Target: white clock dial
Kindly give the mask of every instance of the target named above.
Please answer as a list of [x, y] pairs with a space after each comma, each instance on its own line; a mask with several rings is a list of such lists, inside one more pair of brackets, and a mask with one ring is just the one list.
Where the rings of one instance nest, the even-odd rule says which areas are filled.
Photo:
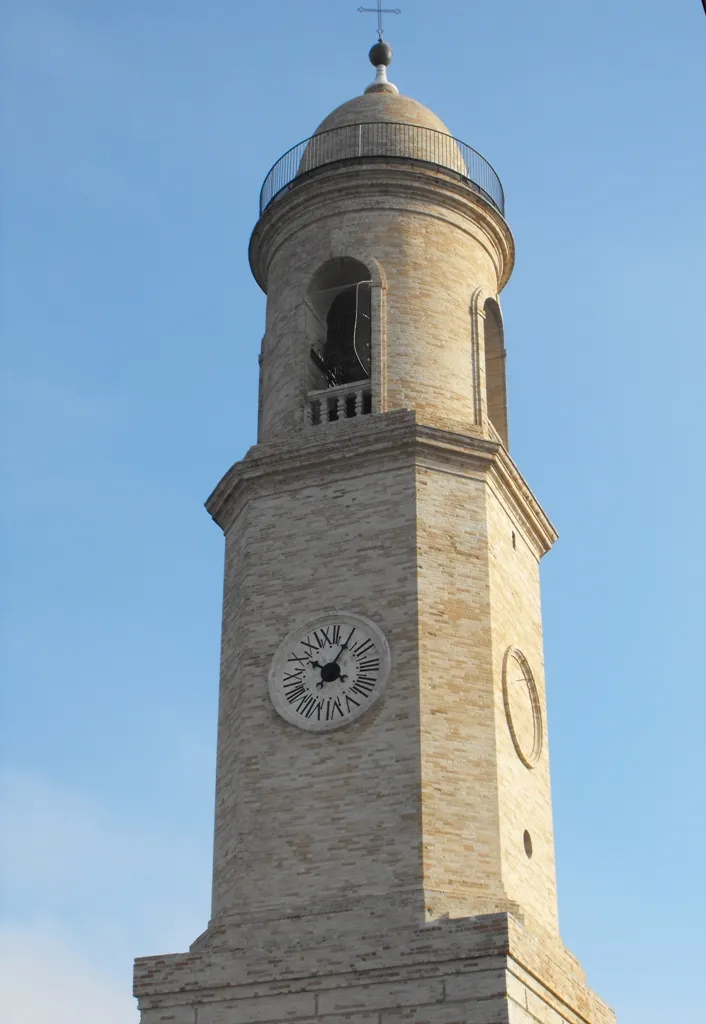
[[312, 731], [327, 731], [350, 723], [364, 713], [381, 695], [386, 684], [390, 665], [389, 649], [384, 636], [375, 624], [364, 617], [348, 613], [327, 613], [292, 631], [280, 644], [274, 656], [269, 676], [269, 691], [274, 707], [283, 718], [301, 728]]

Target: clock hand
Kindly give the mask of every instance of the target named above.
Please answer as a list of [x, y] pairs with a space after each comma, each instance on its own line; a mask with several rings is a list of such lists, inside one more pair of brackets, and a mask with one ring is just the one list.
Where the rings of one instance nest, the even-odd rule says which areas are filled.
[[331, 664], [337, 664], [340, 657], [344, 650], [348, 649], [348, 645], [347, 640], [341, 647], [336, 657]]
[[348, 678], [342, 673], [339, 664], [339, 660], [344, 650], [348, 650], [348, 642], [353, 633], [352, 630], [350, 635], [344, 644], [342, 644], [335, 658], [322, 666], [318, 661], [311, 661], [310, 665], [319, 669], [321, 673], [321, 678], [316, 684], [316, 689], [322, 689], [326, 683], [339, 679], [343, 682]]

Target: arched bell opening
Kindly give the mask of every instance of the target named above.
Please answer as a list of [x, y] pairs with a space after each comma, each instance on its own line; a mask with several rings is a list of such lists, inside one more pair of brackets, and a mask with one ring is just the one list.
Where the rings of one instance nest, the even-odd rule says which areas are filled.
[[370, 281], [362, 281], [347, 287], [336, 295], [327, 313], [326, 322], [326, 338], [320, 355], [316, 349], [312, 349], [312, 356], [326, 379], [327, 386], [336, 386], [369, 379], [371, 368], [371, 310]]
[[484, 305], [484, 338], [487, 411], [488, 420], [507, 448], [508, 446], [508, 428], [506, 386], [506, 353], [504, 345], [504, 332], [499, 304], [494, 299], [487, 299]]
[[309, 289], [310, 302], [318, 320], [318, 336], [311, 346], [310, 355], [317, 374], [313, 383], [321, 388], [334, 387], [371, 379], [371, 279], [367, 268], [356, 259], [343, 257], [331, 261], [318, 271]]
[[308, 292], [309, 307], [313, 314], [313, 331], [310, 337], [309, 362], [309, 420], [312, 424], [366, 414], [372, 411], [371, 385], [372, 359], [372, 280], [368, 269], [357, 259], [342, 257], [330, 261], [316, 273]]

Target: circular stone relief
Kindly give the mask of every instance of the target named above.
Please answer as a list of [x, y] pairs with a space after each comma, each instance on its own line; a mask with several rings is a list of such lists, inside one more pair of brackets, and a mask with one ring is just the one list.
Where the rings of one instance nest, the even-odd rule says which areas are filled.
[[527, 660], [518, 647], [510, 646], [505, 653], [503, 665], [503, 693], [506, 716], [509, 729], [517, 754], [526, 767], [533, 768], [540, 758], [543, 742], [543, 725], [539, 698], [533, 675]]

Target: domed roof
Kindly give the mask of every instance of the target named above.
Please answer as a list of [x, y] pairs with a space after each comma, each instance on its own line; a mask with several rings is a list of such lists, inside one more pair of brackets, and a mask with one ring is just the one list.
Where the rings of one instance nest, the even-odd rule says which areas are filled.
[[468, 172], [467, 165], [456, 141], [451, 136], [443, 122], [428, 108], [411, 98], [387, 91], [373, 91], [357, 97], [336, 108], [319, 126], [306, 145], [297, 171], [298, 175], [338, 160], [366, 157], [386, 157], [413, 159], [446, 167], [466, 176]]
[[475, 150], [453, 137], [442, 120], [427, 107], [408, 96], [400, 95], [397, 86], [387, 80], [387, 69], [392, 58], [392, 49], [380, 34], [378, 42], [370, 49], [369, 59], [376, 69], [375, 80], [367, 86], [364, 93], [340, 105], [321, 122], [313, 135], [285, 153], [270, 170], [263, 185], [260, 202], [261, 214], [278, 195], [291, 187], [295, 180], [321, 168], [350, 161], [348, 168], [336, 167], [336, 174], [350, 171], [355, 175], [368, 172], [370, 159], [378, 161], [375, 173], [386, 165], [384, 161], [395, 162], [394, 173], [398, 181], [402, 162], [411, 161], [433, 169], [435, 175], [450, 171], [464, 179], [502, 213], [504, 209], [503, 189], [495, 171]]
[[409, 97], [388, 92], [370, 92], [354, 98], [342, 104], [326, 117], [316, 130], [315, 135], [344, 126], [372, 122], [405, 123], [435, 130], [450, 135], [448, 128], [429, 108]]

